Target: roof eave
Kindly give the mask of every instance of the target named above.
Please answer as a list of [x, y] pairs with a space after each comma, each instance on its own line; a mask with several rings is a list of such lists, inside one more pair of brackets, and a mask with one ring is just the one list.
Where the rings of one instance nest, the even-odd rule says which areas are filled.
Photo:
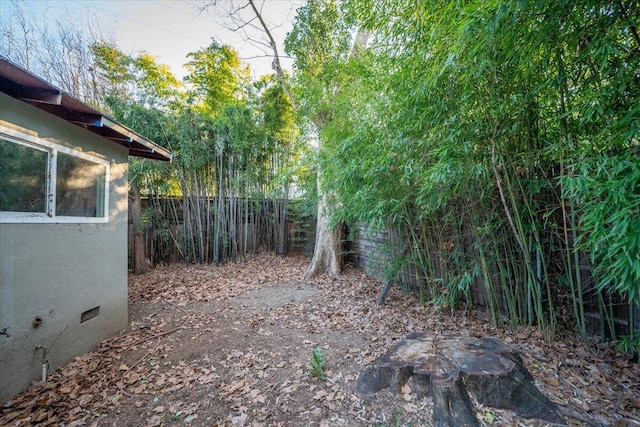
[[[156, 159], [170, 161], [172, 157], [172, 155], [170, 151], [163, 148], [158, 145], [134, 132], [128, 128], [104, 116], [101, 116], [100, 121], [92, 123], [91, 126], [106, 127], [125, 137], [125, 141], [130, 144], [129, 149], [134, 153], [131, 155], [137, 155], [141, 157], [158, 158]], [[142, 148], [132, 147], [131, 145], [136, 142]]]
[[62, 91], [36, 76], [0, 56], [0, 91], [8, 95], [73, 124], [77, 125], [110, 141], [127, 148], [129, 155], [163, 161], [171, 161], [172, 156], [170, 151], [111, 119], [99, 111]]

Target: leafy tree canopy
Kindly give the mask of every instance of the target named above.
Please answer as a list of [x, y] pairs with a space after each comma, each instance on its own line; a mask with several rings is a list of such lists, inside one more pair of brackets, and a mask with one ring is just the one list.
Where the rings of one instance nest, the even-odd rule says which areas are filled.
[[237, 51], [229, 46], [222, 46], [214, 41], [208, 47], [187, 55], [190, 59], [186, 66], [190, 73], [185, 77], [185, 82], [190, 83], [194, 95], [200, 98], [195, 101], [203, 110], [213, 115], [219, 114], [225, 106], [237, 102], [242, 99], [244, 89], [249, 81], [249, 68], [241, 64]]

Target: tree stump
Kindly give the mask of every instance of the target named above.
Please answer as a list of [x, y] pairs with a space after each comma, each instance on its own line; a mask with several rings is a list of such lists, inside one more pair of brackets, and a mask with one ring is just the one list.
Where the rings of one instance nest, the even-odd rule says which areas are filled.
[[415, 394], [420, 398], [430, 394], [434, 400], [433, 423], [437, 427], [479, 426], [469, 395], [470, 392], [480, 404], [497, 408], [510, 410], [527, 419], [535, 418], [561, 425], [567, 424], [559, 415], [556, 406], [534, 386], [533, 378], [523, 365], [521, 358], [510, 346], [495, 338], [472, 338], [453, 335], [429, 336], [425, 333], [410, 333], [360, 374], [354, 389], [360, 395], [371, 395], [389, 387], [401, 387], [409, 381]]

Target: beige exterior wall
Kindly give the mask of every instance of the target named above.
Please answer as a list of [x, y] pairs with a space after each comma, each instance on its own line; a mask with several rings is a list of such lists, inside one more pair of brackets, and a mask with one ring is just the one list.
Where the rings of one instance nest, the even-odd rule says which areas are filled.
[[[0, 403], [7, 401], [15, 394], [42, 378], [43, 351], [52, 369], [57, 369], [75, 356], [88, 351], [102, 340], [127, 327], [127, 149], [12, 98], [0, 93], [0, 124], [47, 141], [94, 155], [110, 162], [108, 223], [0, 223], [0, 331], [6, 328], [7, 334], [0, 335]], [[99, 306], [99, 315], [82, 323], [80, 314]], [[43, 321], [38, 327], [33, 327], [36, 317]]]

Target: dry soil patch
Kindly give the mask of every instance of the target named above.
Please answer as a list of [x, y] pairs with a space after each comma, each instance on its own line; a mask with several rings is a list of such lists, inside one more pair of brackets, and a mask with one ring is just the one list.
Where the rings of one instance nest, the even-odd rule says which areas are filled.
[[[387, 390], [366, 398], [357, 396], [352, 390], [359, 373], [406, 334], [418, 331], [436, 334], [452, 333], [476, 337], [492, 336], [502, 339], [520, 351], [539, 388], [559, 406], [570, 425], [640, 425], [640, 368], [605, 344], [592, 351], [569, 337], [547, 345], [534, 329], [505, 330], [493, 327], [482, 314], [474, 311], [454, 312], [441, 308], [420, 306], [415, 297], [392, 288], [384, 307], [373, 307], [381, 284], [350, 268], [338, 279], [320, 277], [310, 281], [301, 280], [309, 259], [297, 257], [286, 258], [264, 255], [240, 263], [221, 266], [166, 266], [139, 277], [130, 277], [130, 325], [124, 332], [52, 373], [48, 382], [24, 392], [0, 409], [0, 425], [191, 426], [417, 426], [430, 425], [432, 403], [429, 398], [419, 398], [409, 389]], [[541, 425], [545, 423], [521, 419], [508, 412], [478, 406], [477, 415], [484, 426]], [[313, 350], [322, 349], [327, 380], [323, 381], [308, 375]]]

